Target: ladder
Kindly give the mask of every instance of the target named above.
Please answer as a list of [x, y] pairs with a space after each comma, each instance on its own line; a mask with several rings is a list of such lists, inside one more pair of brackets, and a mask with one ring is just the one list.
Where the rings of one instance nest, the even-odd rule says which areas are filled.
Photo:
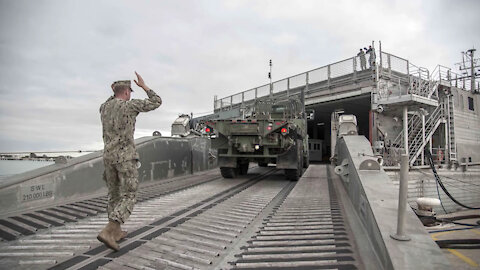
[[454, 104], [453, 99], [451, 96], [447, 96], [447, 116], [448, 140], [448, 146], [449, 160], [450, 162], [455, 161], [457, 160], [456, 151], [455, 135], [454, 122]]

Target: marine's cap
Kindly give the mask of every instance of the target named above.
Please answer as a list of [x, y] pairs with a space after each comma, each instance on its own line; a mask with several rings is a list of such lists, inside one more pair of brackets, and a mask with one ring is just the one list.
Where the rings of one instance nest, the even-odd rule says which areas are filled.
[[125, 86], [129, 87], [129, 88], [133, 93], [133, 89], [131, 87], [131, 81], [129, 80], [123, 80], [119, 81], [115, 81], [112, 85], [112, 89], [113, 89], [117, 86]]

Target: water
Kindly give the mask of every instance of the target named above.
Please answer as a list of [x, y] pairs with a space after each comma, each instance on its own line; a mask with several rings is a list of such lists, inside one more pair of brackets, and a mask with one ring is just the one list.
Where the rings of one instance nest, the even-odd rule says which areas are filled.
[[0, 181], [10, 176], [21, 173], [39, 168], [50, 165], [56, 163], [52, 161], [42, 161], [20, 160], [0, 160]]

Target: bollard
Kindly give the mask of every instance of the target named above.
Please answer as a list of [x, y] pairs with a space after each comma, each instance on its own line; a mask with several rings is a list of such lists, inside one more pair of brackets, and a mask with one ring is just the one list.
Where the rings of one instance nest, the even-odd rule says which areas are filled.
[[400, 173], [399, 192], [399, 196], [397, 224], [397, 230], [396, 234], [392, 234], [390, 235], [393, 239], [401, 241], [409, 241], [410, 237], [406, 236], [404, 231], [405, 219], [405, 215], [407, 203], [407, 197], [409, 174], [408, 176], [409, 170], [409, 160], [408, 155], [402, 153], [401, 158]]

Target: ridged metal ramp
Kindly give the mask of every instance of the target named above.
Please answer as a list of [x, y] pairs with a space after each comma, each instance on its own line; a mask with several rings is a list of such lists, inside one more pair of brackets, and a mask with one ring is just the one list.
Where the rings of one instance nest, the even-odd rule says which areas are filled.
[[352, 248], [351, 239], [347, 231], [341, 208], [329, 178], [327, 181], [326, 166], [312, 165], [286, 199], [267, 216], [259, 230], [247, 243], [242, 249], [242, 253], [237, 255], [239, 259], [233, 263], [234, 268], [249, 269], [267, 268], [304, 269], [358, 269], [358, 263], [357, 256]]
[[286, 181], [282, 172], [273, 168], [250, 168], [249, 175], [235, 179], [220, 179], [218, 170], [208, 172], [199, 176], [192, 176], [199, 184], [180, 188], [167, 193], [160, 193], [137, 204], [131, 217], [124, 227], [130, 231], [128, 237], [120, 242], [120, 252], [112, 252], [96, 240], [96, 235], [106, 223], [106, 214], [102, 213], [76, 222], [68, 222], [63, 226], [38, 231], [34, 234], [0, 244], [0, 264], [9, 269], [200, 269], [359, 269], [363, 268], [342, 208], [327, 172], [328, 165], [311, 165], [298, 182]]

